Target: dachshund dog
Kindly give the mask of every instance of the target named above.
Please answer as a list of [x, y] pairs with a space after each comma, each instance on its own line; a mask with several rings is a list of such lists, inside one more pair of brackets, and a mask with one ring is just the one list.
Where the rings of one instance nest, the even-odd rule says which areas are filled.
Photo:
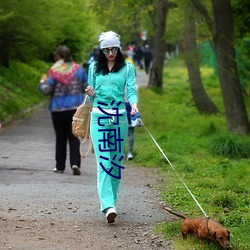
[[200, 240], [201, 241], [207, 240], [210, 241], [215, 241], [219, 243], [223, 248], [224, 249], [231, 249], [229, 242], [230, 238], [230, 233], [227, 229], [222, 227], [220, 223], [209, 218], [187, 218], [187, 217], [183, 215], [173, 211], [165, 207], [162, 208], [174, 215], [183, 219], [183, 222], [181, 227], [182, 235], [183, 239], [187, 239], [187, 235], [190, 234], [196, 235]]

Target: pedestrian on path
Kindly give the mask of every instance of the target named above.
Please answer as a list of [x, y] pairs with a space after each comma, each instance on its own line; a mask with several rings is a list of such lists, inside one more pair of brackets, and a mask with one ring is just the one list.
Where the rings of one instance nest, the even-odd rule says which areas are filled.
[[[128, 147], [127, 160], [131, 160], [135, 157], [133, 155], [134, 141], [134, 129], [135, 129], [131, 124], [131, 106], [128, 100], [126, 94], [126, 90], [125, 93], [125, 102], [127, 113], [128, 125], [129, 123], [128, 132]], [[124, 52], [123, 54], [125, 61], [131, 63], [134, 67], [134, 63], [132, 59], [128, 57], [128, 56], [127, 52]], [[135, 76], [136, 74], [136, 69], [135, 71]], [[136, 84], [136, 88], [137, 90], [137, 86]], [[137, 91], [137, 95], [138, 97], [138, 93]]]
[[101, 206], [101, 210], [106, 216], [108, 223], [113, 223], [117, 215], [116, 204], [118, 197], [118, 190], [120, 185], [122, 164], [125, 143], [128, 131], [128, 125], [127, 114], [124, 99], [124, 92], [126, 88], [128, 99], [131, 105], [131, 115], [135, 115], [138, 111], [137, 104], [137, 96], [135, 84], [135, 71], [133, 65], [125, 62], [124, 58], [121, 52], [120, 41], [120, 36], [113, 31], [103, 32], [99, 37], [100, 47], [100, 51], [98, 59], [89, 66], [88, 81], [89, 86], [86, 89], [86, 93], [90, 96], [93, 101], [93, 107], [91, 117], [90, 131], [93, 142], [97, 163], [97, 185]]
[[70, 165], [73, 171], [73, 175], [80, 175], [81, 158], [79, 151], [80, 141], [72, 133], [72, 118], [77, 108], [84, 101], [84, 85], [86, 88], [87, 78], [87, 74], [80, 65], [73, 61], [70, 50], [67, 46], [59, 46], [56, 50], [54, 55], [56, 62], [50, 69], [48, 73], [48, 77], [46, 76], [42, 78], [39, 87], [40, 90], [43, 94], [52, 96], [51, 97], [49, 108], [56, 137], [56, 150], [55, 155], [56, 165], [54, 169], [54, 173], [64, 173], [66, 166], [67, 146], [67, 142], [69, 142], [69, 149]]
[[144, 65], [146, 74], [149, 74], [150, 66], [151, 66], [151, 62], [153, 58], [152, 52], [151, 49], [150, 49], [148, 44], [146, 44], [144, 50], [143, 54], [144, 60]]

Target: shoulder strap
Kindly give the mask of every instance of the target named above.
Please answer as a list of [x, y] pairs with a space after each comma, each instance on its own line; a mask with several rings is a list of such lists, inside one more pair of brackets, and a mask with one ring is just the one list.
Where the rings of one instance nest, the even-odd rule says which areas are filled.
[[128, 66], [129, 68], [127, 61], [126, 64], [126, 84], [127, 86], [128, 73]]
[[85, 105], [87, 100], [88, 96], [89, 95], [85, 94], [85, 99], [84, 97], [83, 105]]
[[[94, 153], [93, 145], [91, 137], [88, 138], [90, 139], [85, 138], [83, 139], [80, 145], [79, 149], [81, 157], [83, 158], [87, 157], [87, 156], [90, 152]], [[83, 148], [84, 144], [88, 141], [89, 141], [89, 145], [88, 149], [86, 153], [84, 153]]]
[[[92, 140], [90, 134], [90, 114], [88, 117], [86, 133], [84, 138], [80, 138], [81, 142], [80, 143], [79, 151], [82, 158], [88, 157], [87, 156], [90, 152], [90, 150], [93, 154], [93, 145]], [[86, 152], [85, 154], [83, 148], [84, 144], [88, 141], [89, 141], [89, 146]], [[88, 96], [86, 93], [84, 100], [83, 104], [82, 104], [83, 106], [86, 105], [86, 101], [87, 101]]]
[[124, 92], [125, 94], [124, 96], [126, 101], [127, 98], [126, 96], [127, 94], [127, 86], [128, 74], [129, 66], [127, 62], [126, 63], [126, 79]]
[[[93, 86], [94, 84], [94, 71], [95, 61], [91, 64], [93, 64], [92, 67], [92, 80]], [[94, 86], [94, 87], [95, 87], [96, 86]]]
[[[89, 130], [90, 128], [90, 115], [88, 116], [87, 127], [87, 131], [85, 136], [82, 140], [80, 144], [79, 150], [80, 152], [81, 157], [83, 158], [87, 157], [87, 155], [91, 152], [93, 153], [94, 152], [93, 147], [93, 145]], [[83, 148], [84, 144], [88, 141], [89, 141], [89, 146], [86, 152], [87, 153], [84, 153]]]

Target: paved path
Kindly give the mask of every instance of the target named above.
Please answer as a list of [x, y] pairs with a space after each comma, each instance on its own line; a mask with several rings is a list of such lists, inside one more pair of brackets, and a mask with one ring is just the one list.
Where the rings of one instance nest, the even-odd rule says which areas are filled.
[[[68, 162], [65, 174], [57, 174], [52, 171], [55, 165], [54, 156], [54, 133], [48, 109], [44, 107], [31, 116], [8, 128], [0, 129], [0, 231], [5, 228], [6, 235], [1, 233], [0, 240], [0, 249], [29, 249], [29, 243], [33, 242], [36, 247], [31, 249], [56, 249], [53, 245], [53, 237], [45, 246], [36, 238], [29, 239], [22, 230], [23, 228], [18, 229], [13, 225], [14, 234], [11, 238], [12, 227], [7, 222], [17, 218], [22, 218], [22, 221], [36, 221], [42, 222], [47, 220], [60, 223], [84, 222], [89, 224], [85, 225], [87, 231], [92, 232], [107, 230], [104, 215], [100, 213], [99, 202], [96, 185], [96, 162], [93, 154], [82, 160], [82, 176], [73, 176]], [[117, 224], [122, 225], [124, 233], [132, 225], [136, 225], [137, 229], [146, 225], [146, 230], [152, 230], [154, 224], [166, 220], [166, 213], [160, 210], [157, 192], [152, 188], [159, 178], [155, 170], [130, 166], [126, 164], [124, 169], [119, 201], [117, 205], [118, 213]], [[119, 244], [127, 249], [136, 249], [139, 243], [129, 239], [123, 239], [125, 246], [117, 238], [118, 243], [108, 249], [116, 249]], [[88, 249], [98, 249], [98, 240], [91, 243], [92, 248], [85, 242]], [[153, 245], [149, 246], [152, 240], [139, 247], [143, 249], [154, 249]], [[138, 84], [142, 84], [147, 77], [143, 74], [138, 76]], [[64, 248], [60, 247], [57, 249], [86, 249], [82, 247], [68, 247]], [[105, 240], [99, 234], [99, 243]], [[130, 234], [136, 230], [132, 228]], [[143, 233], [140, 237], [144, 238]], [[19, 238], [15, 237], [19, 234]]]
[[[33, 209], [40, 208], [45, 209], [48, 204], [53, 204], [55, 200], [60, 203], [67, 205], [68, 201], [75, 201], [73, 206], [78, 207], [78, 213], [64, 214], [63, 216], [69, 216], [73, 219], [100, 220], [104, 220], [103, 216], [99, 212], [99, 200], [97, 195], [96, 182], [96, 163], [94, 153], [82, 160], [82, 164], [81, 168], [82, 172], [82, 176], [73, 176], [68, 162], [66, 169], [65, 174], [57, 174], [52, 171], [55, 165], [54, 156], [54, 134], [49, 113], [46, 108], [40, 110], [32, 116], [26, 119], [19, 124], [0, 133], [0, 186], [1, 208], [5, 208], [8, 213], [8, 207], [15, 207], [15, 204], [20, 203], [27, 204], [33, 197], [35, 202]], [[162, 219], [161, 214], [149, 213], [145, 217], [145, 211], [150, 212], [154, 205], [150, 201], [146, 205], [147, 193], [150, 189], [148, 186], [153, 184], [149, 177], [148, 181], [144, 176], [151, 173], [146, 169], [137, 170], [130, 166], [126, 166], [123, 171], [124, 179], [122, 185], [120, 202], [117, 208], [122, 211], [120, 218], [133, 221], [136, 220], [143, 222], [158, 221]], [[133, 213], [128, 216], [123, 214], [128, 206], [132, 207], [137, 203], [139, 212]], [[27, 210], [24, 204], [22, 213], [30, 217], [32, 207]], [[61, 218], [61, 209], [51, 216]], [[89, 210], [88, 214], [83, 211]], [[35, 213], [34, 216], [40, 216]], [[140, 175], [144, 175], [142, 179]], [[144, 194], [146, 187], [147, 191]], [[150, 208], [149, 211], [146, 207]]]
[[145, 74], [143, 70], [141, 70], [138, 68], [136, 68], [136, 73], [137, 77], [136, 78], [136, 82], [138, 86], [139, 87], [143, 87], [147, 86], [148, 82], [148, 77], [149, 79], [148, 75]]

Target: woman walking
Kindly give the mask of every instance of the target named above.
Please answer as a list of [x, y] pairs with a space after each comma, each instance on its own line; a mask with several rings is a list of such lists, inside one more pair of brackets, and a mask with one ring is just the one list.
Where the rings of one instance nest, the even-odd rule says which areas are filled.
[[79, 150], [79, 140], [72, 133], [72, 118], [78, 106], [83, 103], [84, 95], [84, 89], [86, 86], [87, 78], [87, 74], [80, 65], [73, 61], [70, 50], [67, 46], [62, 45], [57, 48], [54, 55], [56, 61], [49, 71], [47, 76], [41, 80], [39, 88], [42, 93], [51, 96], [49, 108], [51, 115], [56, 138], [56, 151], [55, 153], [56, 165], [53, 171], [56, 173], [64, 173], [66, 166], [67, 146], [67, 142], [69, 142], [69, 148], [70, 166], [73, 172], [73, 175], [80, 175], [81, 173], [80, 169], [81, 161]]
[[99, 37], [100, 47], [100, 52], [97, 60], [92, 63], [89, 68], [88, 79], [89, 86], [86, 88], [86, 92], [93, 101], [93, 107], [91, 117], [91, 122], [90, 131], [94, 146], [97, 163], [97, 185], [101, 206], [101, 210], [106, 216], [108, 223], [113, 223], [117, 215], [116, 207], [115, 207], [118, 197], [118, 190], [120, 185], [122, 166], [122, 162], [125, 144], [128, 131], [128, 123], [124, 97], [124, 92], [126, 88], [127, 97], [131, 105], [131, 115], [135, 115], [138, 111], [137, 104], [137, 97], [135, 81], [135, 71], [132, 64], [126, 63], [121, 52], [120, 41], [120, 36], [113, 31], [103, 32]]

